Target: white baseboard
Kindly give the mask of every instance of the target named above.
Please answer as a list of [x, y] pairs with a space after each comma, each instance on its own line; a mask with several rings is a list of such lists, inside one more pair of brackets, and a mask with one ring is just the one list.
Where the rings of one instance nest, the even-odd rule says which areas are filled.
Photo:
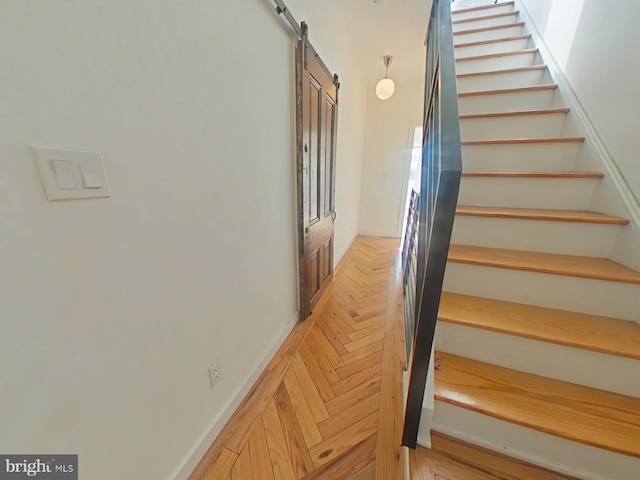
[[409, 455], [410, 453], [408, 448], [404, 447], [401, 449], [403, 450], [404, 468], [404, 480], [411, 480], [412, 477], [411, 472], [410, 460]]
[[[411, 474], [410, 455], [409, 448], [402, 446], [405, 469], [404, 470], [404, 480], [411, 480], [412, 476]], [[403, 395], [402, 399], [403, 409], [403, 418], [404, 420], [406, 402], [408, 390], [408, 385], [409, 375], [408, 371], [403, 371], [402, 380], [402, 391]]]
[[240, 388], [227, 406], [210, 425], [206, 432], [199, 438], [180, 464], [169, 477], [169, 479], [178, 480], [187, 480], [220, 432], [263, 372], [272, 358], [296, 325], [300, 315], [300, 311], [296, 311], [289, 319], [283, 328], [281, 335], [266, 355], [256, 367], [248, 379]]
[[396, 233], [383, 232], [365, 231], [359, 231], [358, 235], [369, 236], [385, 237], [392, 238], [401, 238], [401, 235], [400, 235]]
[[525, 23], [534, 42], [546, 64], [551, 75], [558, 86], [559, 90], [581, 127], [583, 127], [587, 138], [592, 144], [595, 152], [604, 166], [606, 175], [610, 178], [621, 196], [622, 200], [630, 215], [632, 221], [640, 227], [640, 202], [629, 186], [601, 138], [570, 83], [552, 53], [543, 36], [537, 28], [525, 6], [520, 0], [515, 0], [514, 9], [519, 10], [521, 19]]

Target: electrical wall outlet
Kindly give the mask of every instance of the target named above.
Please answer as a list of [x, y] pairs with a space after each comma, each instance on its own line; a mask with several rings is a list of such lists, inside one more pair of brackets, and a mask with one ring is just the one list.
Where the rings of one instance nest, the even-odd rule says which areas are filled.
[[214, 363], [212, 363], [208, 369], [209, 375], [210, 384], [210, 388], [212, 388], [219, 382], [222, 377], [221, 360], [217, 359]]

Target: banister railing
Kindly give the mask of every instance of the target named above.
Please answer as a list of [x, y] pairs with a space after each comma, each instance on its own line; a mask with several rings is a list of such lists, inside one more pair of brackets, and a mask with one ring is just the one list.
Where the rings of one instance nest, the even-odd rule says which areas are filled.
[[[415, 278], [405, 278], [405, 307], [414, 317], [409, 319], [410, 328], [415, 332], [407, 345], [410, 349], [409, 368], [409, 381], [404, 421], [403, 445], [412, 448], [416, 447], [421, 413], [441, 294], [456, 208], [462, 167], [459, 122], [450, 0], [433, 0], [426, 42], [427, 52], [421, 181], [418, 211], [417, 245]], [[415, 286], [414, 302], [407, 302], [407, 288], [413, 282]]]
[[402, 260], [402, 272], [404, 299], [404, 308], [405, 334], [407, 362], [410, 360], [415, 324], [414, 320], [417, 268], [418, 225], [419, 210], [418, 209], [419, 195], [413, 188], [412, 190], [407, 215], [406, 226], [403, 239]]

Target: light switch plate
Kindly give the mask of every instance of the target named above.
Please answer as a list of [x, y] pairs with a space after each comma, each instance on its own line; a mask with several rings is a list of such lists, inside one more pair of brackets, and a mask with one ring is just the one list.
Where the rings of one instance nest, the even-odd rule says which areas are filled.
[[39, 170], [48, 199], [53, 200], [110, 197], [111, 195], [102, 158], [100, 152], [37, 147], [33, 148]]

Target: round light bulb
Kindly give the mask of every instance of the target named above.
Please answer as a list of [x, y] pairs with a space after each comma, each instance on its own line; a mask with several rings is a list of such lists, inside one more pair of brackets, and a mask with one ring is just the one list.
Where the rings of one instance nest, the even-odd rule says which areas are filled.
[[393, 94], [395, 89], [394, 81], [388, 78], [384, 78], [379, 81], [376, 87], [376, 94], [378, 98], [382, 100], [386, 100], [390, 98]]

